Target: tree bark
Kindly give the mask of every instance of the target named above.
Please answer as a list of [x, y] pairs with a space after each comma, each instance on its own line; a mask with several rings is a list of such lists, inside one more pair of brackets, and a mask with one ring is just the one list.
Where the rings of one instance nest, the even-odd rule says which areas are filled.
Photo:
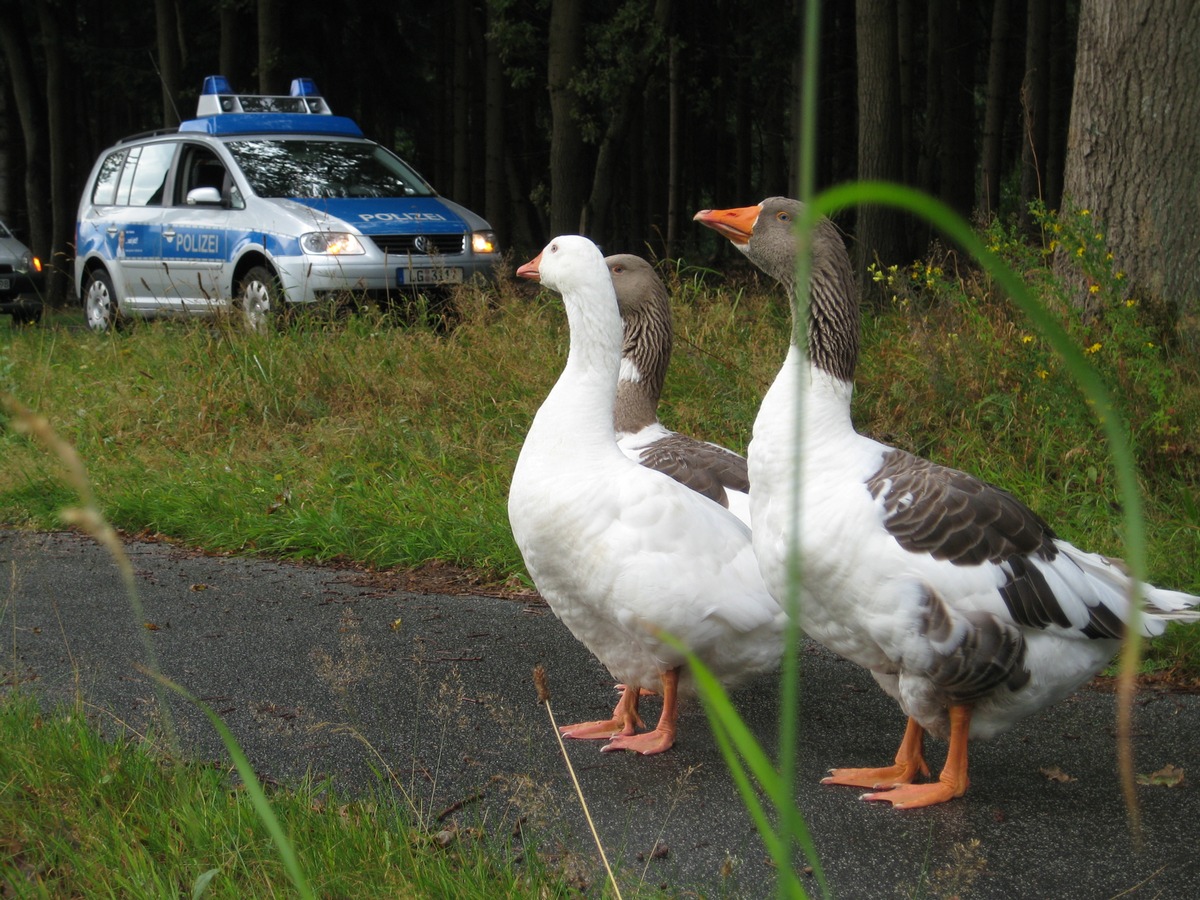
[[1005, 116], [1005, 75], [1009, 30], [1009, 0], [995, 0], [991, 22], [989, 58], [986, 89], [986, 100], [981, 159], [981, 182], [979, 190], [980, 204], [984, 216], [993, 216], [999, 211], [1003, 134], [1003, 127]]
[[0, 8], [0, 44], [13, 89], [13, 99], [24, 140], [25, 174], [23, 205], [28, 211], [29, 225], [29, 243], [32, 251], [44, 260], [48, 259], [52, 241], [52, 217], [45, 199], [49, 197], [47, 173], [46, 148], [47, 141], [44, 96], [37, 83], [33, 61], [27, 41], [28, 31], [25, 26], [20, 3], [1, 3]]
[[179, 83], [181, 66], [180, 57], [180, 47], [177, 41], [176, 9], [173, 0], [155, 0], [154, 6], [155, 14], [158, 69], [162, 100], [162, 124], [166, 127], [178, 125], [180, 118], [176, 105], [176, 99], [179, 95]]
[[272, 94], [282, 92], [279, 75], [281, 38], [280, 7], [278, 0], [257, 0], [258, 54], [258, 89], [260, 94]]
[[510, 211], [505, 182], [505, 77], [499, 46], [490, 34], [492, 19], [499, 15], [489, 3], [488, 8], [489, 34], [485, 35], [485, 81], [484, 86], [485, 102], [484, 125], [484, 216], [493, 227], [502, 246], [511, 246]]
[[1024, 114], [1020, 189], [1021, 205], [1019, 216], [1022, 227], [1027, 230], [1033, 226], [1028, 207], [1031, 202], [1044, 199], [1043, 174], [1047, 153], [1048, 72], [1049, 68], [1049, 3], [1029, 0], [1027, 10], [1025, 75], [1021, 95]]
[[238, 7], [233, 0], [221, 0], [218, 4], [219, 24], [218, 73], [229, 79], [235, 91], [243, 84], [242, 79], [246, 73], [240, 62], [242, 56], [240, 39], [243, 27], [240, 18]]
[[[895, 0], [856, 0], [857, 72], [859, 119], [858, 172], [861, 179], [897, 181], [902, 177], [902, 162], [899, 144], [899, 113], [897, 24]], [[864, 289], [874, 284], [866, 275], [867, 267], [878, 259], [884, 265], [902, 262], [907, 254], [904, 237], [903, 217], [888, 208], [867, 205], [858, 210], [856, 233], [856, 273]]]
[[50, 254], [42, 259], [46, 270], [46, 292], [52, 304], [61, 305], [66, 299], [70, 282], [67, 264], [72, 255], [71, 244], [74, 239], [74, 213], [78, 198], [68, 178], [68, 153], [70, 146], [70, 125], [71, 93], [67, 85], [67, 65], [62, 52], [63, 42], [58, 19], [59, 10], [45, 3], [37, 6], [40, 29], [45, 48], [46, 90], [49, 160], [51, 211]]
[[[1196, 225], [1196, 201], [1200, 192], [1200, 5], [1188, 0], [1082, 0], [1064, 187], [1064, 208], [1089, 211], [1125, 278], [1132, 297], [1153, 297], [1177, 307], [1190, 339], [1200, 341], [1200, 233]], [[1060, 258], [1059, 273], [1070, 272], [1070, 260]]]
[[470, 0], [454, 0], [453, 11], [452, 97], [452, 140], [451, 144], [452, 164], [452, 184], [453, 196], [458, 202], [469, 205], [471, 201], [470, 186], [470, 150], [472, 145], [469, 134], [470, 112], [469, 70], [470, 46], [468, 23], [470, 12]]
[[570, 83], [583, 52], [584, 4], [569, 0], [552, 0], [548, 36], [548, 63], [547, 72], [551, 114], [550, 174], [551, 178], [550, 223], [552, 235], [579, 231], [585, 198], [584, 167], [580, 165], [585, 146], [577, 116], [577, 98]]

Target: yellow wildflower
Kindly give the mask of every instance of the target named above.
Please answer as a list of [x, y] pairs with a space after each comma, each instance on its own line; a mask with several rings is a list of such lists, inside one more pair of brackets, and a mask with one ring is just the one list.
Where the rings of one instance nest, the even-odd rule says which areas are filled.
[[1022, 335], [1022, 343], [1026, 344], [1031, 343], [1035, 338], [1031, 335]]
[[1094, 294], [1099, 292], [1100, 288], [1099, 285], [1094, 284], [1089, 287], [1089, 292]]

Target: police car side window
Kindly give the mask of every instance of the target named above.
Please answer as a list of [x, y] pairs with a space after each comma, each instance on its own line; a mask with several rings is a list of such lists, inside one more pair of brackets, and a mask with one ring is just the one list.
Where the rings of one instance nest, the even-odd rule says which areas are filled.
[[219, 158], [209, 148], [196, 144], [184, 144], [181, 157], [173, 203], [177, 205], [186, 205], [189, 192], [199, 188], [214, 188], [225, 197], [227, 178], [226, 168]]
[[98, 172], [92, 197], [92, 203], [96, 205], [111, 205], [115, 203], [118, 180], [126, 157], [126, 151], [122, 150], [110, 154], [103, 162]]
[[[134, 206], [153, 206], [162, 205], [165, 188], [176, 146], [174, 143], [158, 143], [145, 145], [136, 164], [127, 204]], [[133, 159], [132, 151], [129, 158]]]

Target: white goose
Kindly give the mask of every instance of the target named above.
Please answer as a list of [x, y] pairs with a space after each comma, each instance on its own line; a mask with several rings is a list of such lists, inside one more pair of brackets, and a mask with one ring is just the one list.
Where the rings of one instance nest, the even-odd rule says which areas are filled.
[[[910, 718], [893, 767], [833, 770], [823, 782], [879, 789], [863, 798], [890, 801], [896, 807], [927, 806], [960, 796], [967, 790], [967, 739], [989, 737], [1064, 697], [1100, 670], [1117, 651], [1127, 616], [1130, 580], [1118, 563], [1059, 540], [1046, 522], [1008, 493], [961, 472], [932, 463], [857, 434], [851, 422], [850, 402], [859, 346], [858, 302], [846, 248], [831, 221], [821, 220], [814, 231], [807, 350], [791, 343], [786, 361], [762, 403], [748, 448], [754, 545], [765, 580], [776, 597], [785, 597], [790, 550], [798, 550], [804, 590], [800, 623], [806, 632], [838, 653], [866, 667]], [[793, 290], [796, 240], [792, 227], [803, 206], [787, 198], [770, 198], [755, 207], [701, 211], [694, 218], [728, 238], [762, 270]], [[1198, 597], [1146, 586], [1142, 633], [1160, 635], [1170, 619], [1196, 621]], [[924, 732], [950, 739], [947, 760], [937, 783], [914, 784], [917, 775], [929, 772], [923, 753]], [[794, 531], [792, 512], [796, 501], [800, 511]]]
[[[509, 498], [509, 516], [514, 538], [537, 589], [570, 631], [594, 653], [620, 683], [621, 696], [611, 719], [562, 727], [563, 735], [579, 738], [612, 738], [603, 750], [629, 749], [645, 754], [661, 753], [675, 742], [678, 696], [692, 687], [683, 655], [664, 640], [661, 633], [674, 635], [701, 658], [727, 685], [776, 666], [782, 652], [785, 615], [762, 585], [747, 528], [728, 511], [663, 474], [635, 463], [621, 452], [614, 437], [613, 418], [622, 342], [622, 324], [609, 272], [597, 247], [584, 237], [557, 237], [534, 259], [516, 270], [562, 295], [571, 333], [565, 369], [533, 419], [514, 471]], [[661, 688], [663, 707], [656, 729], [637, 734], [639, 694]]]
[[658, 407], [674, 341], [668, 290], [649, 262], [633, 254], [619, 254], [604, 258], [612, 279], [624, 327], [623, 344], [614, 418], [618, 443], [624, 453], [633, 460], [664, 473], [726, 507], [749, 527], [749, 488], [746, 459], [728, 449], [669, 430], [658, 421]]

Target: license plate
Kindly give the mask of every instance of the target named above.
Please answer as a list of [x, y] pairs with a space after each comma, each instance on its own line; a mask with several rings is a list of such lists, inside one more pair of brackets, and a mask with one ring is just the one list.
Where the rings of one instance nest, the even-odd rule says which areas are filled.
[[462, 283], [464, 273], [462, 268], [433, 267], [414, 268], [397, 268], [397, 283], [401, 285], [408, 285]]
[[11, 290], [11, 280], [8, 278], [0, 278], [0, 290]]

